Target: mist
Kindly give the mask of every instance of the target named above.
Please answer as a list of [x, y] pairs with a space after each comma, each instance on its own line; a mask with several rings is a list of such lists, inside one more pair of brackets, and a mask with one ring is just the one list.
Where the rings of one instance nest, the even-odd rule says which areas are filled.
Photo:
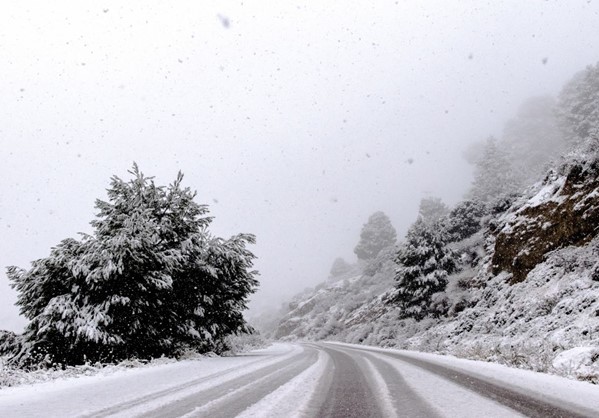
[[[539, 1], [323, 2], [271, 3], [265, 2], [178, 2], [176, 6], [155, 2], [68, 2], [5, 6], [0, 21], [0, 78], [0, 144], [4, 157], [0, 169], [0, 265], [27, 267], [32, 260], [43, 257], [61, 240], [90, 230], [95, 198], [104, 199], [111, 175], [126, 178], [134, 161], [160, 184], [172, 182], [180, 169], [185, 175], [184, 185], [198, 191], [197, 201], [210, 205], [213, 233], [226, 237], [242, 231], [255, 234], [261, 286], [250, 302], [252, 312], [279, 305], [290, 295], [324, 280], [336, 256], [351, 260], [361, 227], [374, 211], [385, 211], [401, 237], [416, 217], [421, 197], [436, 196], [451, 206], [463, 196], [472, 181], [472, 169], [462, 155], [474, 143], [501, 132], [527, 98], [543, 95], [555, 96], [572, 74], [599, 60], [599, 3], [591, 1]], [[25, 322], [14, 305], [16, 297], [2, 269], [0, 276], [0, 328], [20, 331]]]

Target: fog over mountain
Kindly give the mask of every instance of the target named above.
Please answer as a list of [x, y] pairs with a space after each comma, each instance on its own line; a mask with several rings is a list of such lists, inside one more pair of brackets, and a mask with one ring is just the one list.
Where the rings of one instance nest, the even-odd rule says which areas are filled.
[[[198, 201], [210, 205], [214, 232], [225, 237], [241, 231], [255, 234], [261, 285], [250, 306], [256, 311], [279, 304], [287, 297], [324, 279], [337, 255], [352, 261], [362, 226], [373, 212], [385, 211], [401, 238], [414, 220], [422, 197], [437, 196], [452, 205], [469, 189], [473, 170], [463, 157], [465, 150], [490, 135], [501, 136], [504, 125], [530, 96], [554, 95], [574, 73], [599, 60], [599, 3], [595, 1], [514, 1], [469, 1], [301, 2], [179, 2], [175, 5], [157, 2], [66, 2], [5, 5], [0, 20], [0, 89], [0, 143], [4, 157], [0, 169], [0, 265], [28, 266], [30, 261], [44, 256], [61, 240], [89, 230], [96, 198], [104, 199], [111, 175], [127, 178], [132, 162], [163, 185], [173, 180], [180, 169], [185, 174], [184, 185], [198, 191]], [[0, 328], [20, 331], [24, 322], [13, 305], [16, 299], [3, 270], [0, 274]]]

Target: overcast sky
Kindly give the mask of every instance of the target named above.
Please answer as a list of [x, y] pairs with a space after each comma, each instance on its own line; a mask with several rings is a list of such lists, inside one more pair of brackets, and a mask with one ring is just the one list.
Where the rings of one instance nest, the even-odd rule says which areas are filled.
[[[599, 60], [599, 1], [250, 1], [207, 2], [95, 1], [14, 2], [3, 4], [0, 25], [0, 143], [3, 157], [0, 169], [0, 265], [28, 267], [31, 260], [43, 257], [61, 240], [89, 230], [96, 198], [104, 198], [111, 174], [126, 178], [133, 161], [161, 184], [168, 184], [182, 169], [186, 185], [198, 191], [198, 202], [208, 204], [215, 219], [211, 231], [226, 237], [239, 232], [255, 233], [261, 288], [253, 299], [253, 309], [279, 304], [294, 293], [325, 279], [334, 258], [341, 255], [351, 262], [362, 224], [378, 209], [387, 213], [402, 236], [415, 217], [419, 199], [432, 195], [454, 204], [467, 189], [472, 175], [461, 155], [467, 144], [501, 132], [502, 125], [527, 96], [558, 93], [560, 86], [574, 73]], [[0, 329], [20, 330], [25, 322], [17, 317], [16, 294], [10, 289], [3, 269], [0, 275]]]

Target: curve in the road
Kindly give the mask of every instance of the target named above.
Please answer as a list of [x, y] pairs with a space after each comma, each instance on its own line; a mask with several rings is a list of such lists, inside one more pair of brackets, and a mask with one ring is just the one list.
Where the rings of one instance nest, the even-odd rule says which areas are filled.
[[284, 353], [247, 363], [237, 371], [229, 369], [95, 412], [94, 417], [113, 415], [122, 416], [165, 417], [208, 417], [212, 418], [242, 416], [344, 418], [393, 417], [402, 416], [415, 417], [464, 416], [479, 417], [478, 411], [485, 411], [486, 416], [577, 417], [596, 416], [593, 412], [582, 407], [556, 401], [480, 375], [399, 352], [331, 343], [305, 343]]
[[324, 397], [324, 401], [317, 414], [318, 417], [342, 418], [358, 418], [381, 417], [384, 415], [376, 401], [376, 397], [366, 379], [358, 364], [352, 356], [344, 351], [328, 347], [321, 347], [332, 359], [333, 367], [333, 373], [329, 388]]
[[363, 352], [371, 351], [413, 365], [457, 384], [473, 392], [493, 400], [529, 417], [540, 418], [557, 418], [564, 417], [579, 418], [596, 416], [593, 411], [586, 410], [576, 405], [561, 405], [548, 399], [542, 399], [484, 379], [462, 371], [402, 354], [385, 351], [366, 349], [368, 348], [347, 347], [348, 349]]

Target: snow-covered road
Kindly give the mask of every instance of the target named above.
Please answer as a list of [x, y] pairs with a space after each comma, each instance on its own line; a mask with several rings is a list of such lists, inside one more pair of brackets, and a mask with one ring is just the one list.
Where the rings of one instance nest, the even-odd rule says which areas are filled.
[[531, 372], [511, 369], [498, 365], [420, 353], [332, 343], [275, 344], [266, 349], [235, 357], [191, 360], [144, 368], [124, 370], [113, 374], [74, 378], [0, 390], [0, 417], [129, 417], [133, 416], [164, 417], [385, 417], [401, 416], [420, 417], [543, 416], [599, 416], [599, 386]]

